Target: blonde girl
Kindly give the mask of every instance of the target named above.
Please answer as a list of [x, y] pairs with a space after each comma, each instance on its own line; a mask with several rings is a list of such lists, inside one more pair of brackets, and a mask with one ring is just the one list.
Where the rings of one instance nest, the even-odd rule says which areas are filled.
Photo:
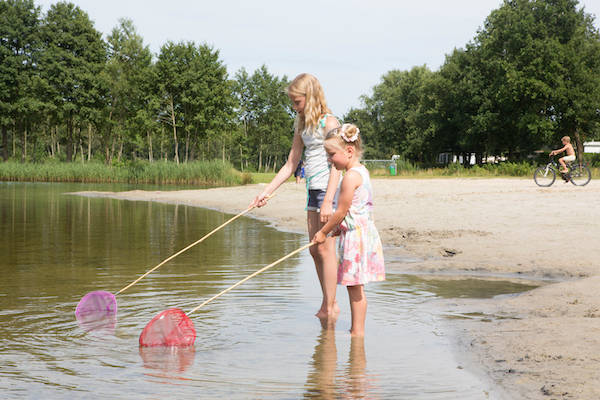
[[372, 189], [368, 171], [360, 162], [362, 147], [359, 128], [352, 124], [344, 124], [339, 128], [335, 129], [326, 135], [325, 147], [329, 160], [337, 169], [346, 171], [342, 180], [337, 209], [325, 225], [314, 235], [313, 242], [322, 243], [330, 232], [340, 236], [338, 253], [339, 257], [337, 277], [337, 283], [346, 286], [348, 291], [352, 317], [351, 336], [364, 336], [364, 330], [367, 306], [367, 302], [364, 291], [364, 283], [386, 280], [382, 247], [379, 235], [372, 218]]
[[[307, 188], [307, 224], [309, 237], [313, 236], [333, 214], [336, 198], [336, 194], [341, 172], [329, 165], [323, 145], [326, 133], [339, 126], [339, 122], [332, 114], [326, 102], [323, 89], [318, 80], [312, 75], [304, 73], [297, 76], [288, 87], [288, 95], [297, 114], [295, 124], [292, 147], [287, 160], [274, 178], [254, 200], [251, 205], [260, 207], [266, 205], [266, 198], [270, 195], [293, 174], [304, 151], [304, 163]], [[322, 319], [334, 317], [339, 311], [335, 298], [337, 275], [335, 248], [335, 238], [329, 238], [310, 248], [310, 252], [314, 261], [323, 296], [322, 302], [316, 316]]]

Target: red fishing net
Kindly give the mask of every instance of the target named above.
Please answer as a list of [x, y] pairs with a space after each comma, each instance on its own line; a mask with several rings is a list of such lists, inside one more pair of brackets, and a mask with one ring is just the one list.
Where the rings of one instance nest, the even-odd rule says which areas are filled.
[[177, 308], [172, 308], [161, 312], [150, 321], [143, 330], [140, 336], [139, 341], [140, 346], [188, 346], [193, 345], [196, 337], [196, 332], [192, 321], [183, 311]]

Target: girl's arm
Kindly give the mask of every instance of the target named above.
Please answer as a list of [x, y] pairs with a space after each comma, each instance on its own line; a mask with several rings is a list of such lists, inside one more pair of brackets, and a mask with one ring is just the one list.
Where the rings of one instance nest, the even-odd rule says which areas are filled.
[[[332, 164], [331, 166], [329, 180], [324, 199], [320, 209], [320, 220], [322, 223], [327, 222], [333, 213], [333, 203], [337, 189], [341, 171], [337, 170]], [[326, 118], [325, 135], [331, 130], [339, 127], [339, 121], [334, 117], [331, 116]]]
[[338, 200], [338, 207], [333, 215], [327, 222], [313, 237], [313, 242], [318, 243], [323, 243], [330, 232], [341, 223], [348, 212], [351, 205], [355, 190], [362, 184], [362, 178], [360, 174], [354, 171], [348, 171], [345, 175], [341, 185], [340, 194]]
[[293, 143], [286, 162], [281, 168], [276, 175], [263, 191], [263, 192], [256, 197], [250, 205], [250, 206], [263, 207], [266, 203], [266, 198], [269, 196], [283, 183], [293, 174], [301, 157], [304, 145], [299, 132], [297, 128], [295, 128]]

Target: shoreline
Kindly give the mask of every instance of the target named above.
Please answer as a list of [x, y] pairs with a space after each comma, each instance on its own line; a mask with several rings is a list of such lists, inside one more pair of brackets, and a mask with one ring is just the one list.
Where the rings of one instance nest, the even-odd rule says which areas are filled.
[[[595, 355], [600, 349], [600, 295], [596, 295], [600, 281], [600, 189], [594, 180], [585, 187], [556, 184], [548, 188], [538, 188], [531, 179], [477, 178], [431, 179], [374, 179], [375, 221], [383, 241], [387, 270], [414, 274], [461, 275], [542, 280], [547, 283], [536, 289], [514, 296], [500, 296], [489, 299], [462, 299], [440, 300], [435, 305], [445, 312], [483, 316], [448, 321], [448, 326], [453, 332], [460, 351], [459, 359], [481, 371], [510, 398], [600, 398], [600, 379], [597, 375], [600, 357]], [[247, 186], [179, 191], [79, 192], [72, 194], [137, 201], [152, 201], [202, 207], [232, 214], [241, 213], [265, 185], [254, 184]], [[306, 234], [305, 185], [287, 182], [277, 190], [267, 206], [249, 211], [248, 216], [267, 221], [278, 229]]]

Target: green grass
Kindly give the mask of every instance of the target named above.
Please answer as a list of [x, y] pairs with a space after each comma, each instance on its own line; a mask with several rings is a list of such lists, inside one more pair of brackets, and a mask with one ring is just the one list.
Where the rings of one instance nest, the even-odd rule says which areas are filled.
[[7, 181], [73, 182], [98, 183], [175, 184], [190, 184], [206, 186], [231, 186], [252, 183], [252, 175], [239, 173], [230, 164], [219, 161], [198, 161], [179, 164], [161, 161], [152, 163], [145, 161], [130, 162], [111, 165], [96, 162], [84, 163], [73, 162], [69, 163], [54, 162], [40, 163], [22, 163], [10, 161], [0, 163], [0, 180]]
[[[452, 164], [446, 167], [430, 168], [426, 168], [418, 167], [407, 161], [399, 160], [397, 164], [397, 176], [391, 176], [389, 168], [385, 167], [369, 168], [371, 176], [379, 178], [387, 178], [391, 179], [398, 178], [420, 179], [439, 178], [461, 178], [465, 177], [472, 178], [514, 177], [527, 178], [532, 178], [537, 165], [533, 165], [528, 163], [514, 163], [508, 162], [496, 164], [485, 164], [482, 166], [474, 166], [466, 168], [459, 164]], [[269, 183], [275, 175], [275, 173], [251, 173], [253, 183]], [[600, 176], [600, 168], [596, 168], [590, 167], [592, 174], [592, 178]]]
[[[178, 164], [162, 161], [151, 163], [144, 161], [121, 163], [110, 166], [97, 162], [82, 163], [76, 162], [69, 163], [59, 162], [33, 163], [23, 163], [12, 161], [0, 162], [0, 180], [5, 181], [75, 182], [94, 183], [174, 184], [190, 184], [210, 187], [243, 185], [253, 183], [270, 183], [277, 173], [271, 172], [266, 173], [246, 172], [242, 173], [234, 169], [231, 164], [216, 160], [214, 161], [198, 161]], [[532, 177], [536, 166], [526, 163], [511, 163], [489, 164], [467, 168], [459, 164], [453, 164], [443, 168], [421, 168], [405, 161], [398, 163], [397, 176], [390, 176], [388, 168], [370, 168], [371, 176], [381, 178], [411, 178], [415, 179], [467, 177], [472, 178], [510, 177]], [[592, 178], [600, 176], [600, 167], [591, 167]], [[288, 181], [294, 181], [293, 176]]]
[[[397, 176], [391, 176], [388, 167], [381, 167], [369, 168], [371, 176], [381, 178], [419, 178], [470, 177], [478, 178], [501, 177], [531, 177], [536, 167], [526, 163], [514, 163], [488, 164], [481, 166], [475, 166], [466, 168], [459, 164], [452, 164], [446, 167], [434, 168], [421, 168], [410, 162], [402, 159], [397, 161]], [[269, 183], [276, 174], [272, 172], [266, 173], [260, 173], [252, 172], [252, 183]], [[592, 170], [592, 176], [596, 176]], [[293, 176], [290, 181], [294, 179]]]
[[[371, 176], [381, 178], [413, 178], [417, 179], [438, 178], [480, 178], [509, 177], [532, 178], [535, 170], [538, 166], [525, 163], [503, 163], [499, 164], [485, 164], [482, 166], [474, 166], [466, 168], [458, 164], [453, 164], [444, 168], [420, 168], [398, 169], [396, 176], [391, 176], [388, 169], [379, 168], [370, 170]], [[590, 167], [592, 178], [600, 176], [600, 168], [596, 167]]]
[[252, 183], [270, 183], [273, 178], [274, 178], [276, 174], [275, 172], [271, 172], [263, 173], [253, 172], [252, 174], [251, 172], [252, 179]]

